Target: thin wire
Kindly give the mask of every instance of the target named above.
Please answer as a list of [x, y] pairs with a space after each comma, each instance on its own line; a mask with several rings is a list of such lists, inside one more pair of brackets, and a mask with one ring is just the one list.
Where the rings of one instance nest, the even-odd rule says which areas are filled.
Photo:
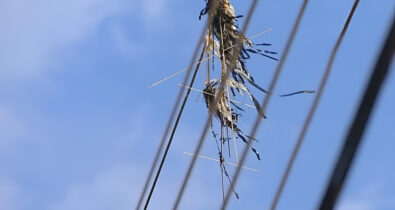
[[[181, 106], [180, 111], [178, 115], [172, 130], [169, 140], [158, 169], [155, 177], [150, 191], [146, 201], [144, 209], [147, 209], [149, 203], [153, 192], [156, 186], [156, 184], [165, 161], [170, 147], [176, 130], [183, 111], [188, 98], [191, 91], [192, 90], [188, 88], [187, 93]], [[200, 64], [198, 64], [193, 75], [192, 79], [189, 86], [193, 86], [196, 76], [200, 66]], [[206, 46], [207, 45], [204, 45], [200, 58], [200, 60], [202, 60], [205, 52]]]
[[352, 8], [349, 14], [341, 32], [332, 51], [325, 70], [324, 74], [321, 79], [320, 85], [316, 96], [308, 114], [305, 120], [305, 122], [297, 140], [297, 141], [287, 165], [286, 169], [283, 175], [280, 183], [278, 187], [270, 208], [272, 210], [276, 209], [278, 203], [283, 191], [289, 177], [295, 161], [305, 138], [305, 136], [308, 130], [312, 120], [314, 116], [327, 83], [335, 59], [339, 48], [343, 40], [348, 28], [355, 11], [359, 3], [359, 0], [355, 0]]
[[[147, 87], [147, 88], [151, 88], [161, 83], [178, 75], [179, 74], [184, 72], [188, 70], [188, 68], [184, 68], [158, 81]], [[271, 28], [268, 29], [253, 36], [248, 38], [249, 39], [251, 40], [256, 38], [256, 37], [260, 36], [265, 33], [269, 32], [273, 29]], [[215, 56], [214, 52], [213, 54], [209, 56], [201, 61], [193, 64], [196, 65], [203, 62], [208, 61], [210, 60], [208, 59], [215, 57]], [[225, 49], [225, 51], [227, 51], [237, 46], [236, 45], [236, 44]], [[214, 45], [213, 48], [214, 50]]]
[[[149, 184], [151, 180], [156, 166], [158, 161], [159, 161], [160, 153], [162, 152], [165, 142], [170, 130], [170, 127], [173, 121], [178, 107], [182, 97], [185, 91], [183, 88], [181, 88], [178, 95], [174, 106], [170, 116], [164, 133], [162, 137], [161, 142], [158, 148], [153, 162], [151, 166], [150, 171], [145, 182], [144, 187], [140, 195], [139, 201], [138, 202], [136, 206], [136, 210], [140, 209], [147, 190]], [[208, 19], [205, 25], [204, 29], [203, 29], [196, 47], [193, 54], [189, 67], [186, 74], [184, 78], [183, 85], [186, 85], [189, 78], [197, 56], [200, 46], [203, 41], [207, 31], [208, 26], [211, 25], [212, 21], [213, 21], [214, 13], [210, 11]], [[216, 4], [216, 0], [213, 5], [212, 4], [213, 8], [217, 8], [218, 4]]]
[[[237, 165], [239, 162], [238, 155], [238, 151], [237, 147], [235, 134], [234, 131], [235, 131], [234, 127], [234, 123], [232, 118], [231, 117], [231, 121], [232, 137], [234, 145], [235, 157]], [[228, 105], [230, 108], [231, 104], [231, 100], [233, 99], [230, 98], [229, 87], [227, 89], [228, 97], [227, 95], [228, 99]], [[233, 116], [232, 109], [230, 109], [231, 116]], [[230, 146], [228, 145], [229, 150], [230, 150]], [[228, 139], [228, 143], [229, 145], [229, 141]]]
[[392, 24], [392, 25], [384, 46], [378, 59], [375, 67], [372, 71], [369, 83], [366, 89], [352, 124], [344, 141], [343, 148], [332, 174], [320, 207], [321, 210], [333, 209], [339, 194], [340, 193], [350, 168], [352, 165], [353, 159], [358, 150], [358, 146], [360, 145], [366, 127], [369, 121], [370, 116], [382, 86], [385, 81], [386, 77], [390, 70], [389, 68], [394, 56], [395, 46], [395, 17]]
[[[278, 80], [284, 64], [288, 56], [291, 47], [298, 30], [300, 24], [304, 13], [308, 3], [308, 0], [304, 0], [303, 4], [299, 12], [296, 20], [293, 27], [290, 35], [285, 46], [284, 53], [281, 57], [279, 63], [276, 68], [275, 73], [270, 84], [268, 91], [269, 93], [273, 92]], [[261, 121], [261, 117], [257, 116], [254, 125], [253, 129], [252, 129], [250, 137], [243, 151], [241, 159], [239, 165], [243, 165], [246, 159], [247, 153], [250, 148], [256, 133]], [[235, 186], [238, 180], [241, 171], [240, 168], [237, 168], [231, 185], [228, 189], [225, 199], [221, 207], [222, 210], [225, 210], [230, 199], [231, 191]], [[268, 94], [263, 101], [262, 110], [265, 111], [268, 104], [272, 95]]]
[[[240, 166], [239, 164], [235, 163], [234, 163], [223, 161], [223, 163], [237, 167], [242, 167], [244, 169], [252, 171], [257, 173], [261, 172], [259, 170], [251, 168], [244, 166]], [[210, 160], [218, 162], [220, 162], [220, 160], [213, 158], [212, 158], [205, 156], [200, 155], [197, 157], [204, 159]], [[182, 152], [185, 154], [191, 156], [195, 156], [194, 154], [186, 152]]]
[[[221, 76], [221, 84], [218, 93], [217, 93], [213, 103], [210, 105], [208, 117], [207, 119], [194, 153], [196, 156], [193, 157], [189, 165], [188, 169], [184, 178], [180, 189], [173, 207], [173, 209], [178, 209], [181, 200], [184, 193], [190, 177], [193, 169], [197, 160], [197, 155], [199, 155], [202, 147], [211, 121], [214, 113], [217, 107], [220, 96], [223, 94], [225, 86], [226, 86], [226, 82], [229, 76], [230, 70], [234, 68], [235, 64], [234, 62], [231, 62], [225, 74]], [[258, 0], [253, 0], [249, 9], [245, 23], [243, 27], [242, 34], [244, 34], [248, 26], [256, 6]], [[235, 56], [239, 56], [241, 49], [241, 45], [244, 43], [239, 43], [235, 50], [235, 53], [231, 55], [230, 61], [236, 60]]]

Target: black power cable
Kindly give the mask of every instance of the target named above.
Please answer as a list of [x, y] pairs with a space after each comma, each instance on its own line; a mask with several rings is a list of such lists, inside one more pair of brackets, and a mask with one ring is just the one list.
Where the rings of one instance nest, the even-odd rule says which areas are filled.
[[[158, 169], [155, 177], [145, 204], [144, 209], [147, 209], [149, 203], [151, 198], [160, 174], [164, 163], [165, 161], [170, 147], [176, 130], [182, 114], [190, 93], [192, 88], [188, 88], [187, 92], [185, 96], [179, 112], [174, 125], [167, 145]], [[199, 61], [197, 65], [189, 85], [188, 87], [193, 87], [194, 82], [198, 71], [202, 60], [203, 60], [204, 53], [206, 48], [206, 45], [203, 46], [202, 52], [200, 56]]]
[[[166, 137], [168, 136], [170, 129], [170, 127], [173, 121], [176, 114], [177, 109], [180, 103], [181, 99], [184, 94], [185, 90], [181, 88], [178, 95], [174, 106], [172, 111], [164, 133], [161, 140], [160, 144], [156, 152], [156, 154], [147, 177], [142, 191], [135, 209], [138, 210], [140, 209], [150, 182], [152, 178], [155, 168], [159, 160], [160, 156], [161, 153], [165, 145]], [[214, 13], [210, 12], [208, 19], [204, 28], [200, 36], [199, 40], [195, 49], [191, 60], [188, 69], [184, 78], [183, 85], [186, 86], [191, 73], [195, 62], [195, 60], [198, 55], [198, 51], [203, 41], [207, 31], [209, 24], [210, 26], [213, 20], [214, 14]], [[214, 9], [216, 9], [218, 5], [217, 1], [215, 1], [213, 5], [212, 5]]]
[[350, 168], [352, 165], [354, 157], [362, 140], [364, 132], [379, 93], [389, 71], [390, 64], [393, 59], [395, 47], [395, 17], [384, 46], [378, 59], [375, 67], [372, 71], [371, 77], [352, 124], [344, 141], [344, 145], [332, 174], [320, 206], [320, 210], [329, 210], [333, 209], [348, 173]]
[[335, 45], [332, 51], [326, 67], [324, 75], [322, 77], [319, 88], [315, 97], [314, 101], [306, 118], [304, 124], [300, 133], [293, 151], [289, 160], [285, 171], [283, 175], [280, 183], [278, 187], [270, 208], [272, 210], [276, 209], [278, 203], [281, 196], [286, 183], [290, 175], [293, 166], [305, 137], [318, 106], [321, 98], [324, 91], [330, 74], [332, 69], [333, 64], [339, 48], [346, 33], [352, 18], [357, 7], [359, 3], [359, 0], [355, 0], [352, 8], [349, 14], [341, 32]]

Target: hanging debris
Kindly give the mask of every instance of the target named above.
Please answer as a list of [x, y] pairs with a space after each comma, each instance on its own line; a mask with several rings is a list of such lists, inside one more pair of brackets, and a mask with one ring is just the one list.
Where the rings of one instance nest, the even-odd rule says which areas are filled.
[[[218, 99], [215, 110], [211, 110], [216, 118], [220, 123], [221, 128], [220, 139], [220, 145], [218, 145], [217, 135], [212, 128], [213, 136], [217, 143], [222, 176], [222, 181], [224, 173], [228, 178], [231, 183], [230, 178], [224, 166], [223, 145], [227, 142], [230, 157], [230, 143], [229, 131], [232, 134], [235, 146], [236, 161], [238, 165], [237, 148], [235, 138], [240, 139], [245, 143], [254, 139], [244, 134], [238, 125], [240, 114], [244, 109], [236, 105], [230, 97], [235, 97], [237, 92], [241, 96], [248, 96], [250, 100], [254, 103], [255, 108], [261, 117], [266, 118], [266, 116], [261, 108], [259, 103], [246, 85], [249, 84], [266, 94], [272, 94], [257, 84], [252, 76], [247, 69], [246, 64], [246, 60], [251, 58], [251, 54], [260, 55], [276, 61], [279, 60], [274, 57], [277, 53], [272, 51], [261, 49], [272, 45], [265, 43], [254, 43], [241, 32], [236, 21], [244, 16], [236, 16], [234, 8], [228, 0], [219, 0], [219, 4], [214, 14], [213, 21], [208, 30], [205, 41], [207, 58], [207, 74], [203, 93], [207, 108], [214, 107], [215, 96], [218, 94], [221, 80], [228, 70], [233, 77], [225, 79], [224, 90]], [[210, 58], [213, 56], [218, 57], [221, 62], [221, 74], [220, 78], [210, 79]], [[208, 13], [212, 7], [213, 0], [205, 0], [206, 4], [205, 8], [200, 12], [199, 19]], [[308, 91], [305, 90], [277, 96], [284, 97], [304, 93], [312, 93], [315, 91]], [[259, 152], [253, 146], [251, 149], [259, 161], [261, 158]], [[237, 199], [239, 199], [239, 195], [233, 190]], [[214, 58], [211, 59], [213, 63], [212, 67], [214, 71]]]
[[[255, 83], [254, 79], [248, 71], [246, 67], [246, 60], [250, 58], [250, 53], [263, 55], [277, 61], [276, 58], [269, 56], [277, 53], [260, 49], [258, 47], [271, 46], [268, 44], [254, 44], [252, 41], [242, 34], [237, 24], [237, 20], [243, 16], [236, 16], [233, 6], [226, 0], [220, 0], [216, 11], [214, 14], [213, 22], [210, 26], [206, 38], [206, 51], [208, 59], [210, 52], [221, 59], [221, 75], [224, 75], [227, 69], [231, 72], [232, 78], [226, 79], [225, 90], [218, 100], [217, 109], [212, 112], [221, 123], [221, 130], [225, 129], [229, 129], [244, 142], [247, 142], [248, 136], [244, 135], [242, 131], [237, 125], [238, 119], [240, 115], [237, 111], [243, 111], [243, 109], [231, 102], [229, 89], [234, 97], [237, 93], [242, 96], [247, 95], [254, 104], [257, 111], [261, 117], [266, 118], [264, 113], [255, 97], [247, 87], [245, 81], [255, 87], [259, 90], [267, 94], [267, 91]], [[208, 109], [214, 101], [214, 97], [218, 89], [221, 82], [221, 77], [217, 79], [210, 79], [209, 71], [208, 69], [204, 92], [204, 96]], [[200, 12], [199, 19], [210, 11], [213, 0], [206, 0], [206, 7]], [[260, 156], [256, 149], [251, 148], [259, 160]], [[221, 142], [224, 143], [223, 139], [229, 139], [224, 137], [221, 131]], [[241, 44], [241, 49], [235, 47]]]
[[[226, 79], [225, 89], [224, 93], [219, 97], [217, 108], [213, 114], [220, 120], [221, 126], [225, 126], [227, 129], [231, 129], [244, 141], [246, 140], [242, 134], [241, 130], [236, 125], [239, 115], [234, 110], [243, 111], [243, 109], [233, 103], [230, 98], [229, 89], [234, 97], [236, 92], [242, 96], [246, 93], [254, 104], [257, 111], [262, 118], [267, 118], [255, 97], [247, 87], [245, 81], [246, 81], [254, 87], [266, 94], [272, 94], [257, 84], [254, 79], [248, 71], [246, 67], [246, 60], [250, 58], [250, 53], [264, 56], [277, 61], [277, 59], [271, 56], [277, 54], [276, 52], [260, 49], [262, 47], [272, 46], [266, 43], [261, 43], [255, 44], [241, 32], [237, 24], [237, 20], [243, 16], [236, 16], [234, 8], [228, 0], [219, 0], [219, 4], [214, 15], [213, 22], [210, 26], [206, 38], [206, 46], [207, 60], [210, 56], [210, 52], [221, 59], [221, 75], [224, 75], [227, 69], [231, 72], [232, 78]], [[214, 96], [218, 88], [221, 81], [221, 77], [217, 79], [210, 79], [210, 72], [208, 69], [205, 85], [205, 97], [207, 108], [214, 100]], [[199, 19], [210, 11], [213, 0], [205, 0], [207, 6], [200, 12]], [[304, 90], [278, 96], [283, 97], [306, 93], [314, 93], [314, 91], [309, 91]], [[242, 44], [240, 50], [234, 46]], [[259, 157], [258, 152], [253, 148], [254, 153]]]
[[[249, 39], [243, 35], [236, 23], [236, 20], [244, 16], [236, 16], [233, 6], [229, 2], [228, 0], [220, 0], [219, 5], [213, 19], [213, 22], [210, 28], [209, 33], [212, 32], [219, 42], [214, 41], [208, 33], [207, 37], [208, 37], [206, 44], [210, 50], [215, 42], [215, 46], [219, 46], [219, 49], [215, 51], [217, 55], [221, 51], [221, 61], [225, 61], [223, 65], [227, 68], [232, 68], [231, 72], [233, 79], [237, 82], [244, 84], [245, 80], [264, 93], [268, 93], [267, 91], [255, 83], [254, 79], [247, 70], [245, 62], [250, 58], [250, 53], [261, 55], [276, 60], [278, 60], [270, 55], [276, 54], [278, 53], [261, 49], [258, 47], [266, 46], [270, 46], [270, 44], [263, 43], [259, 44], [255, 44]], [[200, 13], [199, 19], [209, 11], [213, 0], [206, 0], [206, 6]], [[242, 43], [240, 52], [235, 52], [239, 50], [235, 46]], [[231, 58], [237, 58], [232, 60]]]

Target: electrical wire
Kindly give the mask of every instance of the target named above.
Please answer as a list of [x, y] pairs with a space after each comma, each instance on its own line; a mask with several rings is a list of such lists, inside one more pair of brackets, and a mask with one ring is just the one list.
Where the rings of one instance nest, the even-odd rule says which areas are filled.
[[326, 86], [335, 59], [339, 48], [346, 33], [352, 18], [357, 7], [359, 3], [359, 0], [355, 0], [352, 8], [349, 14], [341, 32], [332, 51], [329, 59], [323, 76], [322, 76], [318, 91], [308, 114], [305, 120], [304, 124], [300, 133], [298, 137], [297, 142], [294, 148], [282, 177], [281, 181], [278, 187], [270, 208], [272, 210], [276, 209], [278, 203], [281, 196], [286, 183], [289, 177], [295, 161], [310, 125], [319, 104], [321, 98]]
[[[166, 138], [169, 133], [171, 124], [174, 120], [178, 106], [179, 106], [181, 99], [185, 92], [184, 88], [181, 88], [178, 95], [174, 106], [167, 123], [165, 131], [163, 135], [159, 146], [156, 152], [156, 154], [152, 164], [151, 165], [149, 173], [147, 177], [142, 191], [135, 209], [138, 210], [140, 209], [150, 182], [152, 178], [155, 168], [159, 160], [160, 155], [165, 145]], [[190, 77], [192, 69], [194, 65], [200, 47], [203, 42], [205, 36], [209, 26], [213, 22], [214, 13], [210, 12], [206, 23], [204, 29], [203, 29], [196, 47], [195, 49], [186, 74], [184, 78], [183, 85], [186, 85], [189, 77]], [[214, 1], [213, 8], [214, 12], [218, 5], [218, 1]]]
[[[188, 98], [191, 91], [191, 89], [188, 89], [182, 104], [175, 123], [174, 125], [164, 153], [155, 177], [145, 204], [144, 209], [147, 209], [149, 203], [151, 198], [160, 174], [164, 163], [165, 161], [170, 147], [176, 130], [183, 111]], [[200, 66], [200, 63], [198, 63], [195, 70], [189, 86], [192, 87], [194, 83], [196, 76]], [[203, 58], [206, 47], [206, 45], [204, 45], [204, 46], [201, 53], [199, 61], [201, 61]]]
[[[308, 0], [304, 0], [304, 1], [296, 19], [289, 37], [285, 46], [284, 52], [280, 59], [279, 63], [276, 68], [275, 72], [269, 87], [268, 92], [273, 92], [279, 78], [285, 62], [286, 61], [293, 42], [299, 28], [300, 24], [308, 3]], [[247, 153], [250, 148], [252, 143], [252, 139], [254, 139], [258, 128], [262, 119], [257, 115], [251, 134], [246, 146], [243, 151], [241, 159], [239, 164], [243, 165], [246, 159]], [[224, 200], [221, 207], [222, 210], [225, 210], [229, 201], [232, 192], [238, 180], [241, 171], [240, 168], [237, 168], [231, 185], [228, 189]], [[262, 109], [264, 112], [271, 98], [271, 94], [267, 94], [263, 102]]]
[[394, 56], [395, 46], [395, 17], [384, 46], [373, 70], [367, 87], [351, 126], [346, 137], [345, 136], [344, 144], [331, 176], [320, 206], [320, 210], [332, 210], [336, 202], [339, 194], [347, 177], [349, 170], [352, 165], [354, 157], [358, 150], [359, 145], [361, 144], [362, 138], [376, 101], [386, 77], [390, 70], [389, 68]]

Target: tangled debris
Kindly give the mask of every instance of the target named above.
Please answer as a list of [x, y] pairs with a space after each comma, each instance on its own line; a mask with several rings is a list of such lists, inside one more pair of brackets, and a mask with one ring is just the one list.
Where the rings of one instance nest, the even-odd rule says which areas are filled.
[[[266, 117], [257, 100], [247, 86], [249, 84], [266, 94], [272, 94], [258, 85], [246, 67], [246, 60], [250, 58], [250, 54], [260, 55], [276, 61], [279, 59], [272, 57], [278, 53], [272, 51], [261, 49], [272, 45], [265, 43], [254, 43], [241, 32], [237, 24], [237, 20], [243, 17], [242, 15], [236, 16], [234, 8], [228, 0], [219, 0], [218, 6], [214, 14], [213, 21], [208, 30], [205, 41], [207, 58], [208, 61], [212, 55], [218, 57], [221, 62], [221, 77], [214, 79], [210, 79], [210, 66], [209, 61], [207, 67], [207, 75], [205, 85], [205, 89], [203, 90], [205, 102], [208, 109], [213, 106], [215, 96], [218, 92], [222, 77], [228, 69], [233, 77], [225, 80], [224, 91], [219, 97], [216, 110], [212, 111], [221, 124], [220, 147], [218, 144], [217, 135], [213, 129], [212, 133], [216, 141], [219, 154], [221, 170], [228, 178], [231, 183], [230, 178], [224, 166], [223, 145], [227, 142], [230, 156], [229, 135], [229, 130], [233, 134], [233, 138], [238, 138], [247, 143], [248, 140], [256, 140], [244, 134], [238, 125], [240, 115], [239, 111], [244, 111], [241, 107], [236, 105], [231, 99], [231, 93], [234, 98], [237, 93], [242, 96], [247, 95], [254, 104], [256, 110], [261, 117], [266, 118]], [[205, 8], [200, 11], [199, 20], [212, 9], [213, 0], [205, 0], [206, 4]], [[304, 90], [278, 96], [283, 97], [304, 93], [312, 93], [315, 91], [308, 91]], [[259, 152], [253, 147], [251, 149], [259, 161], [261, 158]], [[237, 148], [235, 148], [237, 162]], [[238, 194], [234, 191], [237, 198], [239, 198]], [[212, 64], [214, 70], [214, 58]]]
[[[254, 79], [248, 71], [246, 67], [246, 60], [250, 58], [250, 53], [262, 55], [277, 61], [277, 59], [269, 55], [277, 54], [275, 52], [259, 49], [259, 47], [266, 46], [270, 46], [270, 44], [255, 44], [241, 32], [237, 24], [237, 20], [243, 16], [236, 16], [233, 6], [226, 0], [220, 0], [218, 6], [214, 15], [213, 22], [210, 26], [206, 38], [206, 49], [207, 57], [210, 57], [210, 52], [220, 58], [222, 68], [221, 75], [225, 74], [227, 68], [231, 72], [232, 78], [226, 79], [225, 90], [218, 100], [217, 109], [213, 113], [221, 123], [221, 129], [231, 129], [242, 141], [247, 142], [248, 138], [237, 125], [240, 114], [237, 112], [244, 110], [231, 101], [229, 91], [236, 97], [236, 92], [242, 96], [247, 95], [254, 104], [257, 111], [260, 116], [266, 118], [266, 117], [258, 102], [246, 85], [246, 81], [259, 90], [267, 94], [267, 91], [255, 83]], [[210, 79], [210, 73], [208, 69], [207, 74], [207, 79], [205, 84], [204, 95], [205, 101], [208, 108], [214, 101], [214, 97], [218, 89], [221, 82], [221, 77], [217, 79]], [[210, 11], [213, 1], [211, 0], [206, 0], [206, 7], [200, 12], [199, 19]], [[258, 151], [254, 148], [251, 148], [259, 160], [260, 158]], [[241, 44], [241, 50], [234, 47]], [[221, 134], [221, 139], [225, 138]]]

